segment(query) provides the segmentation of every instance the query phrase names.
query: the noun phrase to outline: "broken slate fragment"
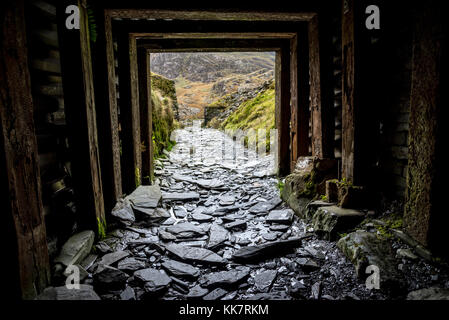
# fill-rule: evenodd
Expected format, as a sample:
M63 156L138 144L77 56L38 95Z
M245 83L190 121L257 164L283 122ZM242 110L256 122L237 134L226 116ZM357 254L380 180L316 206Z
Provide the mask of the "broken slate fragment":
M279 198L275 198L265 202L266 201L261 201L251 207L249 210L250 213L260 214L263 213L267 213L272 210L279 205L283 201Z
M120 270L129 271L134 271L145 268L145 262L136 259L132 257L121 260L118 264L118 267L116 267Z
M308 258L297 258L299 259L295 260L302 269L307 272L310 272L320 268L318 264L313 260Z
M192 261L194 262L216 264L224 264L225 260L222 257L211 251L203 248L193 247L176 244L170 244L165 247L167 251L182 260Z
M209 239L207 245L207 249L213 250L217 248L221 245L226 241L227 241L229 236L229 232L224 228L216 224L212 224L209 231Z
M164 241L172 241L177 239L176 236L170 233L163 230L159 230L159 238Z
M249 276L250 268L244 266L241 270L237 269L227 271L223 271L205 274L200 280L200 284L201 283L208 288L211 288L219 286L231 286L237 284Z
M246 221L242 220L236 220L236 221L225 224L224 227L230 230L240 229L244 229L248 226L247 225Z
M184 223L179 223L175 225L167 227L166 231L176 236L176 238L190 238L205 235L206 233L203 229L199 227L188 222L182 222Z
M78 264L90 253L94 240L95 235L93 231L88 230L76 234L69 238L62 248L59 256L55 260L54 262L63 264L65 266Z
M205 296L204 295L203 300L217 300L225 296L228 292L225 290L221 288L216 288Z
M292 249L301 246L302 238L291 238L291 239L265 243L261 245L251 246L244 247L235 252L231 258L235 261L244 262L251 261L255 261L269 258L271 256L276 255L280 255Z
M135 292L133 288L129 286L127 286L125 290L120 294L120 299L123 300L135 300Z
M198 269L188 264L183 263L173 260L169 260L162 263L162 267L169 273L174 276L184 278L192 278L194 279L198 277L200 273Z
M210 290L201 287L201 286L198 285L194 287L190 289L190 290L186 297L188 299L196 299L201 298L206 295L209 291Z
M213 220L213 218L212 216L200 213L195 213L191 215L194 221L195 220L199 222L208 222Z
M133 192L128 196L125 199L129 200L132 204L134 208L155 208L159 205L162 195L160 189L158 185L154 185L148 186L141 185Z
M95 289L100 289L101 291L108 290L119 290L124 289L127 280L129 276L122 271L115 268L109 266L105 266L100 272L95 273L93 277Z
M200 197L198 193L194 192L177 193L173 193L163 192L162 195L162 199L165 201L181 201L198 200Z
M267 292L270 290L271 286L277 275L277 270L267 270L260 273L256 274L254 278L255 282L255 287L258 291L263 292Z
M124 225L129 226L135 221L135 216L132 208L131 205L128 200L124 200L122 199L117 202L115 206L111 211L111 215L118 218Z
M274 210L270 212L266 219L267 223L287 224L291 224L293 217L294 213L292 209L286 209L282 210Z
M163 270L159 270L151 268L146 268L148 269L143 269L135 272L134 275L135 278L144 283L144 287L147 292L158 292L162 290L166 289L172 280Z
M121 251L114 251L116 252L109 253L103 256L98 262L98 267L96 271L96 273L100 272L105 268L103 267L108 266L115 263L116 262L121 260L128 256L129 256L129 252Z

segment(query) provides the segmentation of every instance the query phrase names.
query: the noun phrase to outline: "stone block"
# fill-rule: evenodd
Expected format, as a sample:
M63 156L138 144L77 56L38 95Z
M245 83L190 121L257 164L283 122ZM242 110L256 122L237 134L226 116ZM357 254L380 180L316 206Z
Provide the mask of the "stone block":
M338 241L337 246L354 265L358 278L364 281L369 274L366 270L368 266L375 266L379 268L380 289L389 292L397 294L401 292L405 289L405 284L403 276L398 270L398 263L388 241L379 239L376 234L364 231L357 231L349 234Z
M79 264L90 253L94 240L95 236L94 232L90 230L86 230L76 234L69 238L63 246L61 250L60 255L55 259L54 263L60 263L65 266Z
M319 235L326 239L330 240L334 240L338 233L342 233L352 229L356 226L365 218L365 214L359 211L351 209L346 209L335 206L328 206L324 207L319 207L316 212L311 219L311 223L315 232Z

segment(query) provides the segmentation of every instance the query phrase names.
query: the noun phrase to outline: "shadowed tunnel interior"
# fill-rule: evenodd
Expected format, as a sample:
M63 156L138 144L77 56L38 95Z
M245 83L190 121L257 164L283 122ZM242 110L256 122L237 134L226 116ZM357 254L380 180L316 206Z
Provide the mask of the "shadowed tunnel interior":
M175 9L129 1L78 1L28 0L1 3L0 92L1 143L0 173L5 232L3 237L8 246L9 289L18 299L67 300L186 300L392 300L449 299L448 251L444 242L448 219L444 206L444 190L447 172L443 153L447 111L447 27L441 6L437 1L402 6L380 1L305 1L282 8L200 8L187 4Z

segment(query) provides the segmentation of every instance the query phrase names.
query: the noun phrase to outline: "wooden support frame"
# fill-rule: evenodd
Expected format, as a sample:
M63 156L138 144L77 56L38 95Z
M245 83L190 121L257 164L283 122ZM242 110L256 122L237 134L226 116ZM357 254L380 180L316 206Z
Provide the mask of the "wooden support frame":
M106 212L110 212L116 202L122 195L122 183L120 153L120 143L118 125L118 114L117 97L115 79L114 54L111 24L111 20L102 16L98 16L98 34L96 46L95 72L96 102L98 113L102 115L101 121L98 121L99 145L101 152L101 163L103 183L103 188Z
M63 77L64 101L66 119L70 134L69 139L72 155L72 175L75 190L78 200L78 209L82 214L80 227L94 230L100 236L104 236L106 225L100 163L100 157L98 144L96 112L91 53L87 14L86 0L77 2L80 9L80 31L65 29L65 9L69 2L58 3L58 25L61 61L61 69Z
M150 58L150 52L144 48L138 48L137 51L138 79L139 100L140 120L140 127L141 139L143 147L142 154L142 170L141 174L142 184L148 185L152 183L154 174L153 153L152 128L152 112L151 89Z
M278 173L281 175L286 175L290 172L292 163L290 149L291 145L290 134L290 110L297 110L297 99L291 100L291 90L292 86L297 87L297 82L290 83L291 72L297 80L296 70L291 71L290 65L291 61L290 54L290 47L296 36L292 38L284 36L280 36L285 42L281 42L277 39L250 39L246 36L242 43L238 41L242 39L230 39L221 37L219 41L221 44L222 48L215 48L216 44L215 40L206 38L204 34L199 35L200 39L195 39L196 41L180 34L181 40L175 43L168 41L168 48L166 48L167 42L164 43L159 35L155 37L151 34L130 34L138 43L137 47L152 48L159 52L170 51L175 48L183 47L182 51L197 51L203 49L209 51L211 46L218 51L233 51L237 50L254 51L254 48L262 47L268 51L276 51L276 71L275 75L276 95L276 127L278 130ZM194 35L188 34L191 38ZM268 43L272 47L269 49ZM154 40L156 37L160 40ZM239 37L236 33L235 37ZM293 42L295 46L297 42Z
M121 159L122 179L123 193L130 194L141 182L141 154L139 96L137 78L137 50L135 42L128 34L121 33L117 36L118 46L119 89L120 97L119 105L120 109L120 123L122 131L121 140L121 144L122 154Z
M355 173L354 163L355 149L355 105L357 104L354 93L356 84L354 72L355 64L355 46L354 41L355 37L354 22L354 5L352 0L348 0L343 6L342 19L342 60L343 64L342 93L342 177L354 183Z
M7 284L12 280L10 293L15 294L25 299L32 299L44 289L50 282L50 271L46 236L46 232L41 195L41 187L36 137L33 116L33 106L27 57L27 50L24 17L24 1L6 2L0 4L1 29L0 60L0 121L1 134L0 141L0 171L2 198L2 206L5 210L4 214L5 230L2 235L5 239L8 276L12 279L6 279Z
M310 108L312 124L312 139L311 143L312 149L312 156L320 158L334 158L333 142L334 138L334 123L332 97L333 89L331 85L332 69L332 57L329 49L330 43L328 27L326 25L326 18L322 16L320 21L317 15L309 22L308 37L309 37L310 85L311 94Z
M310 103L309 99L310 95L309 75L310 71L309 60L309 43L307 26L305 26L298 31L297 48L297 68L298 88L297 107L298 105L297 118L296 139L297 157L308 156L309 154L310 139L308 135L309 131L309 124L310 114L309 109Z
M309 87L307 85L307 89L301 89L301 95L298 100L299 91L284 92L281 100L288 105L288 116L282 114L286 128L280 131L280 140L289 142L282 142L282 146L279 151L281 155L282 159L279 163L280 167L279 173L282 175L288 174L293 167L294 163L299 155L308 155L309 139L301 139L300 143L296 139L295 148L295 154L291 156L290 151L292 147L290 142L291 138L296 137L297 132L301 132L302 137L307 136L308 128L308 121L309 113L303 109L307 109L309 95L307 91ZM210 20L247 21L247 19L242 19L246 13L221 13L213 12L211 17L207 12L190 12L155 10L143 10L105 9L105 19L110 21L114 18L122 19L173 19L175 15L177 20ZM316 19L316 12L301 14L292 14L288 13L251 15L251 20L266 21L307 21L309 25ZM301 69L306 71L299 74L296 68L292 72L290 69L291 58L289 48L287 48L284 55L284 59L279 59L279 62L284 65L284 70L288 70L288 75L283 75L284 83L288 82L292 79L296 80L295 88L301 83L309 83L308 68ZM165 39L194 38L195 34L182 35L182 33L177 33L172 31L168 33L153 34L153 38ZM195 35L199 38L214 39L223 39L226 37L236 37L241 34L224 34L220 32L210 35L202 32ZM293 112L296 133L290 138L290 123L291 111ZM134 33L134 37L141 38L151 39L151 34L141 33ZM259 39L266 39L275 36L266 31L265 33L259 33ZM308 34L306 37L302 36L301 41L309 41L308 47L312 47L312 42ZM255 35L249 32L245 34L244 40L250 38ZM112 35L111 21L106 32ZM301 59L307 59L308 54L304 54L304 49L301 55ZM300 98L303 106L300 110L297 106ZM318 66L318 80L316 84L320 85L319 79L321 75ZM316 117L315 122L322 121L321 117ZM284 38L288 38L292 39L291 35L284 35ZM125 98L121 90L120 94L121 98ZM320 43L316 41L316 46L319 48ZM128 79L121 74L121 79ZM299 121L297 114L301 114ZM309 67L312 61L309 58ZM320 94L321 88L316 91ZM327 149L333 149L333 145ZM137 92L132 89L127 89L131 91ZM282 115L278 113L279 119ZM324 148L321 143L321 150ZM110 78L113 73L109 73ZM321 103L320 98L317 102ZM150 49L158 49L154 47ZM320 155L324 152L320 151ZM124 170L122 170L124 176Z

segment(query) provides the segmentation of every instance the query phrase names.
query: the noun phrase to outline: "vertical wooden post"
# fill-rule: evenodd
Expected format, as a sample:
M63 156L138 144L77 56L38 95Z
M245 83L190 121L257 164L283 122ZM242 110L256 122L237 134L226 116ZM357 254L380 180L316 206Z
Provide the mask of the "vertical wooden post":
M131 193L141 182L141 159L140 122L137 74L137 56L135 40L131 42L131 37L126 33L121 33L118 37L118 56L120 104L120 110L122 134L122 167L123 191L127 194Z
M355 105L356 103L354 94L356 87L354 71L355 63L355 48L354 41L355 37L354 22L354 5L352 0L343 1L342 26L342 58L343 68L342 89L342 177L353 182L354 180L355 130Z
M144 149L142 152L142 184L151 184L153 175L153 153L152 130L152 113L151 90L150 58L149 52L143 48L138 48L137 52L139 91L140 124L141 139Z
M115 203L122 195L122 184L120 154L120 146L118 126L118 113L115 78L114 54L113 47L111 19L106 12L103 17L99 15L97 23L98 33L96 47L95 81L96 97L96 103L98 114L102 116L98 120L99 144L101 155L101 163L103 183L103 188L106 212L110 212Z
M18 293L23 299L32 299L44 289L50 282L50 273L46 234L41 195L41 187L37 147L33 117L33 107L27 58L27 50L24 17L24 6L23 1L4 1L0 6L1 35L0 50L0 126L1 130L0 145L0 160L1 200L4 216L4 230L1 236L8 239L4 242L6 254L4 258L7 271L6 278L12 277L11 294ZM9 279L5 279L7 284Z
M66 29L65 24L65 8L71 1L63 1L58 4L58 26L64 94L64 103L67 122L69 129L69 140L72 153L72 168L74 185L78 200L78 208L82 215L81 228L90 228L96 231L99 236L103 236L106 226L98 144L96 115L89 31L86 4L86 0L82 0L77 3L80 10L80 29Z
M310 96L311 99L310 104L312 123L312 155L321 158L333 158L333 147L334 125L332 97L333 88L331 84L332 74L332 57L330 47L331 43L330 32L326 22L327 18L322 12L320 16L317 15L308 22L309 50L310 82L311 89Z
M298 113L299 113L298 106L298 49L298 40L296 34L295 37L290 40L290 95L291 127L290 134L291 148L290 171L294 170L298 156L299 150L299 139L298 134L299 130Z
M309 47L307 27L305 26L298 31L298 51L297 55L298 63L297 61L298 73L298 96L297 129L297 147L298 157L309 155L309 121L310 117L309 108L310 89L309 82Z
M137 49L136 38L129 34L129 51L131 98L132 130L134 164L135 178L135 188L142 184L142 149L141 142L142 144L140 129L140 109L139 90L137 54Z
M289 48L283 47L281 50L276 52L275 82L276 90L276 127L278 131L278 163L279 169L278 173L280 176L284 176L288 174L290 170L291 159L290 150L290 92L289 88L290 82L290 65Z

